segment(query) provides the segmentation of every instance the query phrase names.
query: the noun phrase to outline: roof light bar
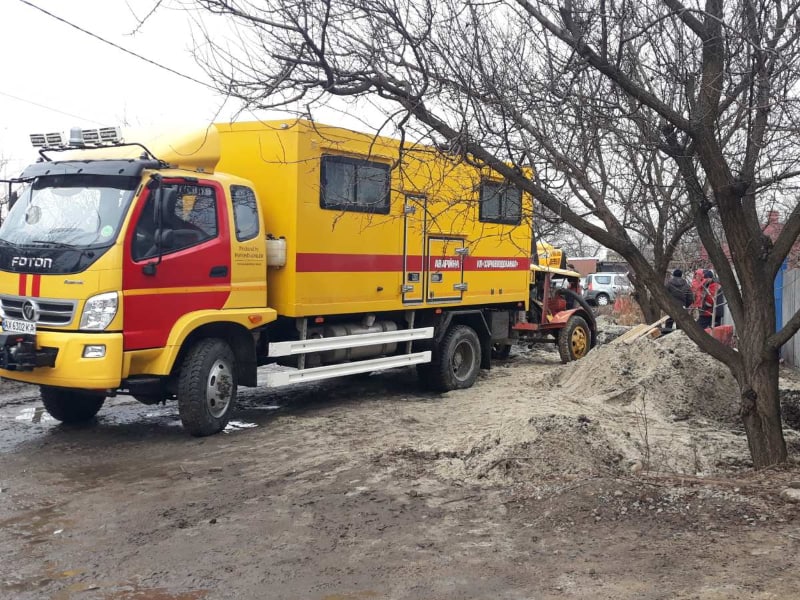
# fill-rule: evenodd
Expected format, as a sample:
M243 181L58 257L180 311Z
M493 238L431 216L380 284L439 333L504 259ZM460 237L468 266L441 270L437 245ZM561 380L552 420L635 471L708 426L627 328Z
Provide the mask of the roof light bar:
M97 129L84 129L77 127L70 129L68 144L73 147L92 146L96 146L121 143L122 139L120 128L116 127L105 127ZM67 143L63 134L58 132L53 133L38 133L30 134L31 145L36 148L55 147L65 147Z

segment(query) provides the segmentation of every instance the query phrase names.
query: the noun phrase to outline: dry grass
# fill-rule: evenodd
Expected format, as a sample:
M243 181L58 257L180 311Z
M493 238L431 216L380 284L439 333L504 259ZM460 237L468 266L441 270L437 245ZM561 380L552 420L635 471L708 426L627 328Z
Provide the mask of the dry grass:
M622 295L617 297L613 305L612 315L617 324L621 325L630 326L636 325L644 323L644 318L640 307L630 295Z

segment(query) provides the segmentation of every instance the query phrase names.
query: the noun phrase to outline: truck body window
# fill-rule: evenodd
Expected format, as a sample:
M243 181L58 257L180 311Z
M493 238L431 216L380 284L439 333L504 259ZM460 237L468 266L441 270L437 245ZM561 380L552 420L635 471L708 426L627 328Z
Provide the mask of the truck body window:
M237 185L231 185L231 194L233 207L236 236L238 241L243 242L255 238L258 234L259 230L258 213L255 194L249 187Z
M217 237L218 231L216 194L214 188L195 185L164 184L164 190L177 187L178 193L173 199L170 205L164 207L162 226L173 231L173 242L171 247L162 249L164 255L179 251ZM155 256L158 251L154 243L156 223L154 212L154 197L149 195L136 227L132 251L132 258L137 261Z
M482 222L518 225L521 221L521 214L522 206L520 190L506 183L484 180L481 185L479 207L479 220Z
M321 186L320 207L326 209L385 214L390 213L390 165L377 162L338 156L323 156L321 160Z

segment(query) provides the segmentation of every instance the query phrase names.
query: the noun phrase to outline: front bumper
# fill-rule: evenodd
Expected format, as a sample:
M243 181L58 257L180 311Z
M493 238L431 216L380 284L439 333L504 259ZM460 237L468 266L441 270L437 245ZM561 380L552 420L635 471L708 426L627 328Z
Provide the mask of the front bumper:
M123 337L121 333L92 333L39 331L36 335L0 334L0 377L35 384L71 388L94 389L116 389L120 386L123 360ZM105 345L105 355L101 358L83 358L84 347Z

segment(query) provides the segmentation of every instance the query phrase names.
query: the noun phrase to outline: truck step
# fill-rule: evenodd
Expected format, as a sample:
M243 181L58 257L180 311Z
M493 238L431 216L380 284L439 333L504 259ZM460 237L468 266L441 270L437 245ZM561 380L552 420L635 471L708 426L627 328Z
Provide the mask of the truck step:
M304 369L293 369L268 373L266 379L267 387L279 387L303 381L307 382L316 381L343 376L402 367L431 362L431 351L424 351L408 354L371 359Z
M275 357L298 355L314 352L322 352L349 348L406 342L424 339L432 339L434 334L434 327L421 328L342 336L270 343L268 352L268 356Z

